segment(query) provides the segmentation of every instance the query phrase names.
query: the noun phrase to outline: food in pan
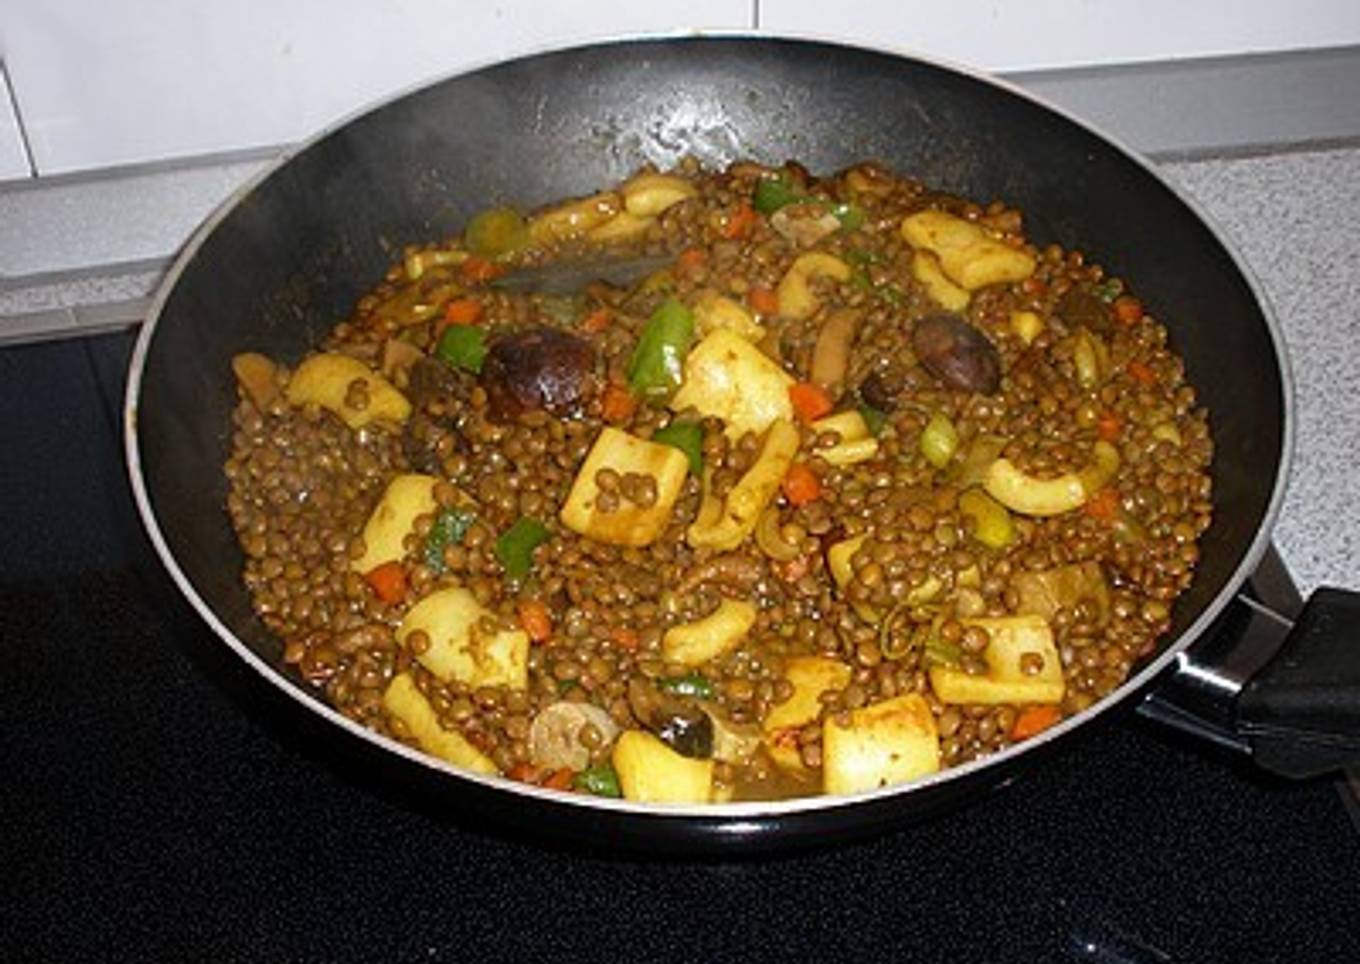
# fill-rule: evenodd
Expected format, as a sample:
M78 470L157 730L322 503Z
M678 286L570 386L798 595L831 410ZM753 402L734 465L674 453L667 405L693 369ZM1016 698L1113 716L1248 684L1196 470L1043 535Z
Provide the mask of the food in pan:
M1211 511L1207 419L1162 326L1122 284L1080 253L1027 241L1020 212L997 200L983 207L865 162L832 176L744 162L713 172L689 163L525 214L509 206L487 207L451 240L411 249L310 354L291 365L246 351L233 361L240 390L230 457L228 508L245 556L244 579L260 619L281 640L282 660L349 718L466 769L571 792L667 804L851 793L914 780L1029 739L1117 688L1170 627L1172 601L1190 583ZM566 293L510 283L553 263L606 263L615 278L644 255L653 269L629 283L592 282Z

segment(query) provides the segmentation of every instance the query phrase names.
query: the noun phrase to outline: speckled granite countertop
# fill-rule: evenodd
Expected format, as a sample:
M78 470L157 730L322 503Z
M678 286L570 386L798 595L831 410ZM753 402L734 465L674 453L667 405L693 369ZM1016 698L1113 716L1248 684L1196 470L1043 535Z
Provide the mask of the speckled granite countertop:
M1360 486L1354 478L1360 446L1360 150L1351 149L1237 159L1163 164L1162 170L1196 200L1233 243L1261 283L1281 325L1294 375L1297 423L1293 470L1274 539L1304 595L1321 584L1360 589L1360 567L1355 560L1360 544Z

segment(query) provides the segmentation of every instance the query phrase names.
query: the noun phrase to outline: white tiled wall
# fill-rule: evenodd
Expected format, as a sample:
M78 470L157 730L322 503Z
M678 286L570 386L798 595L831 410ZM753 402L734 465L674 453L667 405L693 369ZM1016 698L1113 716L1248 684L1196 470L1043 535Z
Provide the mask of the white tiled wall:
M841 5L821 0L759 0L761 29L862 37L878 43L931 54L992 71L1015 71L1340 46L1360 43L1360 3L1355 0L946 0L875 0Z
M751 25L752 0L299 0L239 0L205 3L176 0L0 0L0 49L5 53L39 171L43 174L296 141L369 102L441 73L539 46L610 34L695 28L742 28Z
M23 151L19 123L14 111L4 75L0 71L0 181L28 176L30 172L27 161Z
M921 51L991 70L1005 71L1360 44L1360 0L866 0L835 4L822 0L230 0L224 3L175 0L0 0L0 55L6 62L39 175L294 142L375 99L455 69L543 46L609 35L702 28L792 31ZM0 179L29 173L14 138L7 104L0 104Z

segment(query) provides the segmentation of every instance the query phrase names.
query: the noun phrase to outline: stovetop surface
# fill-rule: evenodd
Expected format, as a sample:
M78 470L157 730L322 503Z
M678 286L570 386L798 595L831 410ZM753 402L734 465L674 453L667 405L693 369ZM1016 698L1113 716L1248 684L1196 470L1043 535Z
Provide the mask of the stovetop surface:
M1277 783L1131 716L1093 730L1083 741L967 808L868 841L776 858L722 862L648 861L609 855L589 840L565 852L402 797L251 706L260 686L178 598L140 533L122 467L117 415L130 334L0 350L6 546L0 557L0 816L0 930L4 960L418 961L626 959L832 959L1143 962L1354 961L1360 928L1360 835L1334 783Z

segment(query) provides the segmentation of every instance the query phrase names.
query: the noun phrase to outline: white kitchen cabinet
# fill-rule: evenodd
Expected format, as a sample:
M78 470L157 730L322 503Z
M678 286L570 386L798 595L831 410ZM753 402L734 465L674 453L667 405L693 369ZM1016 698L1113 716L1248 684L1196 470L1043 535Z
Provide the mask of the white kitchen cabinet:
M648 30L750 27L751 0L577 0L573 2L433 0L238 0L232 3L186 3L179 0L131 0L119 3L75 0L0 0L0 39L39 172L45 174L293 142L379 98L459 68L557 43Z
M868 43L928 54L991 71L1020 71L1343 46L1360 43L1360 4L1354 0L1031 0L953 0L943 3L920 0L871 0L854 4L829 4L822 0L758 0L761 29L860 39Z
M31 174L23 148L19 123L13 109L13 105L3 72L0 72L0 181L27 177Z

